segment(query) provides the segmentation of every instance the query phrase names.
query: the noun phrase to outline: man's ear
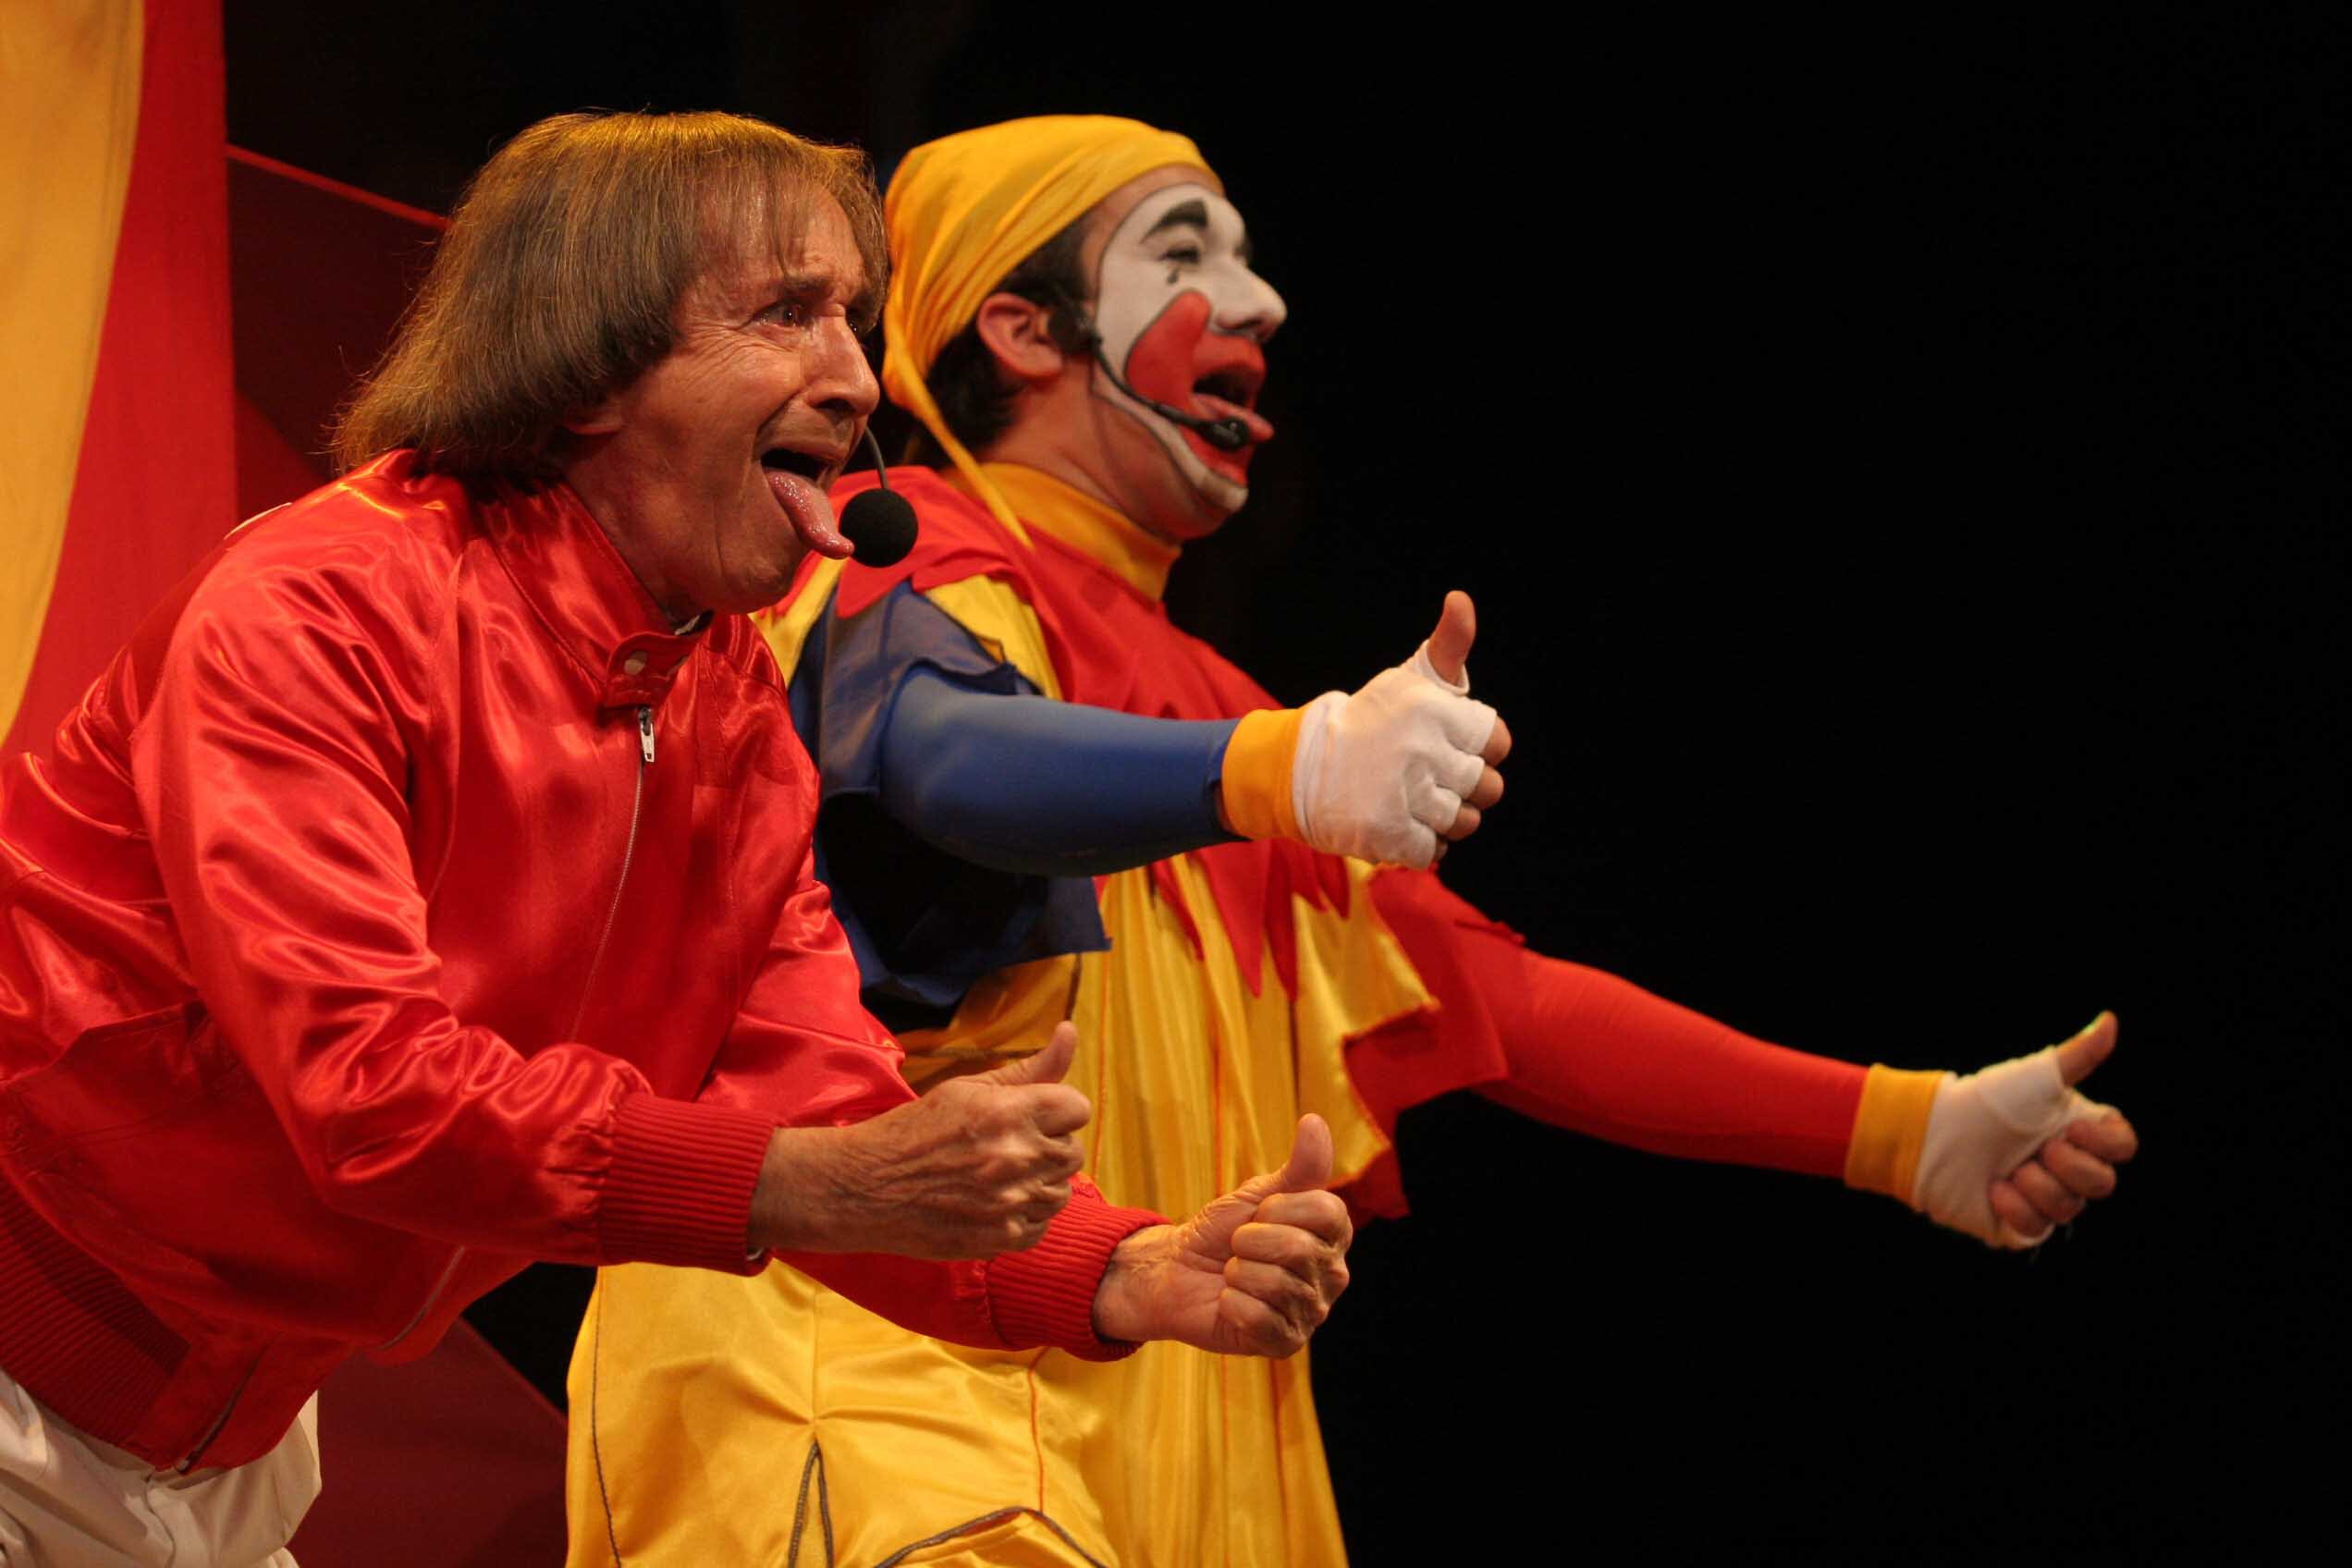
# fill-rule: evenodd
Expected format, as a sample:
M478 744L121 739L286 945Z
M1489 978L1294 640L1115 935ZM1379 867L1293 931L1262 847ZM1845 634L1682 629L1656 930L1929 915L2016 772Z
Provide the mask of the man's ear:
M561 421L562 429L575 435L589 436L612 435L625 423L618 397L609 397L594 406L567 414Z
M1022 383L1037 384L1053 380L1066 367L1069 358L1055 340L1051 329L1052 308L1011 293L999 291L985 299L974 320L979 337L1006 373Z

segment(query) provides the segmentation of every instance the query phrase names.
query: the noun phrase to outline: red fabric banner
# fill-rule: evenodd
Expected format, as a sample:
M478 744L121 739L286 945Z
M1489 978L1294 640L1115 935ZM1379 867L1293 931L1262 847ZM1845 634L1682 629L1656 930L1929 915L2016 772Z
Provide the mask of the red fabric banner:
M45 750L50 733L154 602L237 521L232 428L223 61L218 0L147 0L144 9L144 66L133 160L93 385L55 585L21 705L4 744L11 750Z

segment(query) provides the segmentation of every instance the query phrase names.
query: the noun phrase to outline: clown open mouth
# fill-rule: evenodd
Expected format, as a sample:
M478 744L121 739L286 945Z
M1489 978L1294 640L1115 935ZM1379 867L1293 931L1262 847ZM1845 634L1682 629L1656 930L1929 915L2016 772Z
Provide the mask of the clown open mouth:
M1262 369L1249 365L1230 365L1199 377L1192 385L1190 400L1194 412L1204 417L1237 423L1246 431L1252 446L1272 438L1273 425L1256 411L1255 405L1264 379ZM1217 449L1199 440L1197 433L1187 433L1203 459L1239 481L1245 470L1233 452Z
M1229 369L1204 376L1194 382L1193 390L1197 398L1227 405L1228 409L1237 410L1254 406L1260 380L1239 370Z

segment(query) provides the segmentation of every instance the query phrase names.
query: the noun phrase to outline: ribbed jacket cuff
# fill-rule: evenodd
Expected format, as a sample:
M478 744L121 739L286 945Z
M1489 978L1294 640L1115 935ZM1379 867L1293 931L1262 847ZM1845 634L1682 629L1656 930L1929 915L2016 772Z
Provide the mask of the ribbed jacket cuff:
M741 1275L759 1265L746 1254L753 1195L776 1121L766 1113L637 1094L623 1098L616 1111L612 1163L603 1191L599 1225L604 1260L708 1268Z
M119 1446L133 1433L165 1390L188 1346L147 1309L114 1274L52 1229L19 1194L9 1176L0 1173L0 1369L49 1409L85 1434Z
M1138 1231L1168 1221L1149 1210L1109 1207L1091 1185L1074 1185L1073 1195L1035 1247L990 1258L986 1267L989 1309L998 1334L1013 1349L1047 1344L1086 1360L1111 1361L1133 1353L1135 1344L1098 1339L1093 1327L1093 1303L1111 1254L1120 1242Z

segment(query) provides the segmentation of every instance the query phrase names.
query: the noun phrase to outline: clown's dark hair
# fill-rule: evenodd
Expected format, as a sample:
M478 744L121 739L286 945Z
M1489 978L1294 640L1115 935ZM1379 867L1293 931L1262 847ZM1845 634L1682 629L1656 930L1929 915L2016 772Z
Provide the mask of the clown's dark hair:
M1004 434L1011 423L1015 386L999 368L974 322L943 346L925 379L948 430L970 451L980 456ZM1074 313L1085 310L1091 294L1080 263L1091 212L1061 229L1010 272L992 292L1009 293L1051 308L1048 329L1056 345L1066 354L1084 353L1088 343ZM916 425L904 460L923 466L947 467L949 459L929 432Z

